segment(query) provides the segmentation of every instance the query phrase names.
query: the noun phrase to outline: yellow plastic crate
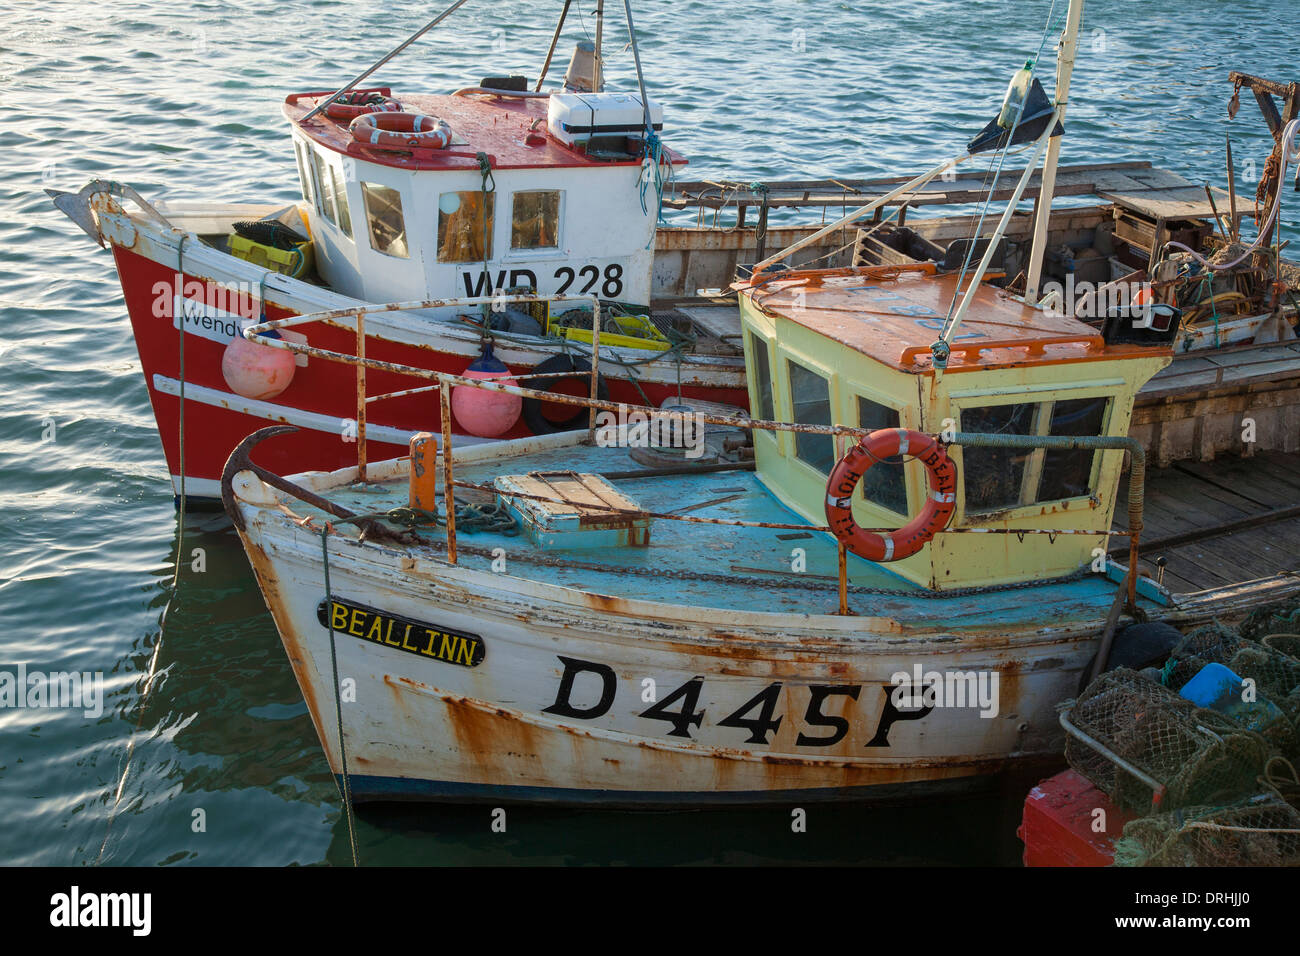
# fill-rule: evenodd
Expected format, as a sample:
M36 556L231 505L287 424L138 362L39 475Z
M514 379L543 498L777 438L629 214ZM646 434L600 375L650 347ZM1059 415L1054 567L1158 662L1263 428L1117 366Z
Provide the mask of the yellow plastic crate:
M253 241L238 235L231 235L229 241L230 254L238 258L291 277L299 278L314 266L313 242L309 241L297 244L298 251L280 249Z
M665 351L671 348L671 344L647 316L635 315L610 317L623 334L601 331L600 344L606 346L643 349L657 351ZM592 340L591 327L564 327L561 332L565 338L590 344Z

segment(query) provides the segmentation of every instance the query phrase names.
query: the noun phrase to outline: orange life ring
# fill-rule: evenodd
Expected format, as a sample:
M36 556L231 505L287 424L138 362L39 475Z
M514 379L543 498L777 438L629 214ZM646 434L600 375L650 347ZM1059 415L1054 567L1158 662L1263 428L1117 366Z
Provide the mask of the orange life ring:
M948 525L955 509L956 467L941 444L931 436L907 429L879 429L865 436L837 463L828 480L825 513L832 532L853 553L872 561L890 562L914 555L938 532ZM865 531L854 520L851 506L853 493L866 471L880 460L897 455L915 457L926 467L929 480L925 506L920 513L901 529L884 534Z
M403 107L397 100L374 91L350 91L337 97L326 106L325 113L329 118L350 120L361 115L382 112L401 112Z
M349 128L353 139L363 144L382 148L399 149L423 148L428 149L446 149L452 142L452 132L448 123L444 120L417 113L366 113L353 118Z

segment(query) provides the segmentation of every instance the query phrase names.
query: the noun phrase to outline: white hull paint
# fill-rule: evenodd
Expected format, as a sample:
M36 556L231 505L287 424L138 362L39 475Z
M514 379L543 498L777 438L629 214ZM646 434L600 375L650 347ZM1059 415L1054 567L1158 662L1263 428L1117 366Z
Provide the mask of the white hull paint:
M950 635L900 637L893 621L775 614L728 615L726 626L699 621L697 608L583 597L580 592L454 567L431 557L405 568L396 553L332 539L330 578L332 598L481 639L486 655L476 668L453 664L335 631L340 681L355 680L355 702L342 703L349 773L358 796L452 793L486 787L598 792L609 802L645 802L650 794L670 803L685 794L751 795L792 791L826 791L945 781L996 771L1014 757L1048 756L1059 749L1053 705L1073 693L1093 635L1010 634L952 645ZM341 769L328 630L317 619L324 595L320 537L263 513L250 523L245 542L334 772ZM910 670L921 654L943 667L1000 673L1003 711L986 719L972 709L936 709L917 721L902 713L882 729L891 674ZM786 716L765 747L746 745L749 730L717 724L775 682L781 684L775 713ZM686 711L704 714L696 724L645 717L649 679L659 701L699 678L699 697ZM814 684L848 690L825 698L819 712L847 720L850 730L833 746L799 745L799 736L833 736L836 730L805 721ZM566 660L586 662L562 695ZM609 689L605 667L615 676L609 709L596 716Z

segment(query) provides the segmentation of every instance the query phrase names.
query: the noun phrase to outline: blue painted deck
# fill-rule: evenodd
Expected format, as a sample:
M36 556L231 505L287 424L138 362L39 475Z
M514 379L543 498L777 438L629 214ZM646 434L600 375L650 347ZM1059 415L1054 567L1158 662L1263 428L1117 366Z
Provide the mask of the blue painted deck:
M467 553L465 549L506 549L509 575L606 595L717 609L812 614L836 613L838 606L837 546L832 535L822 532L724 526L654 519L648 547L549 549L540 552L525 535L458 532L459 564L490 570L491 557ZM1104 616L1115 595L1116 583L1099 575L1022 587L985 589L973 594L937 596L905 580L887 568L849 554L848 567L850 586L886 590L887 594L849 593L849 607L859 615L881 615L958 631L988 627L990 623L1060 625L1081 617L1088 619ZM769 493L754 472L739 471L613 480L611 485L649 512L670 513L684 509L692 517L808 525ZM490 485L497 476L567 469L598 474L642 469L624 449L577 446L456 467L455 480ZM334 490L329 499L358 512L371 513L407 505L407 486L405 482ZM538 555L602 565L603 569L556 567L517 559ZM803 548L807 565L802 573L792 572L793 549ZM673 576L675 572L729 576L733 580L703 580ZM445 533L441 528L418 530L422 538L445 540ZM797 587L763 586L762 581L797 583ZM646 569L650 574L625 573L621 568ZM457 492L468 499L478 494L469 490Z

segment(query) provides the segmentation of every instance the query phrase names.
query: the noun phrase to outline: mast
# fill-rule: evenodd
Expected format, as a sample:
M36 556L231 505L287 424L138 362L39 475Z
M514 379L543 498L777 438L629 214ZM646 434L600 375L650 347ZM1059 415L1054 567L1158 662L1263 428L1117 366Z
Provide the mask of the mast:
M595 53L593 69L593 92L597 93L601 92L603 85L602 49L604 7L604 0L598 0L596 11Z
M1036 214L1035 228L1026 281L1025 302L1032 305L1037 303L1044 255L1062 137L1054 137L1049 144L1042 175L1040 194L1035 208ZM1063 121L1067 105L1070 82L1076 55L1080 25L1085 0L1070 0L1066 25L1060 40L1057 61L1055 96L1058 120Z

